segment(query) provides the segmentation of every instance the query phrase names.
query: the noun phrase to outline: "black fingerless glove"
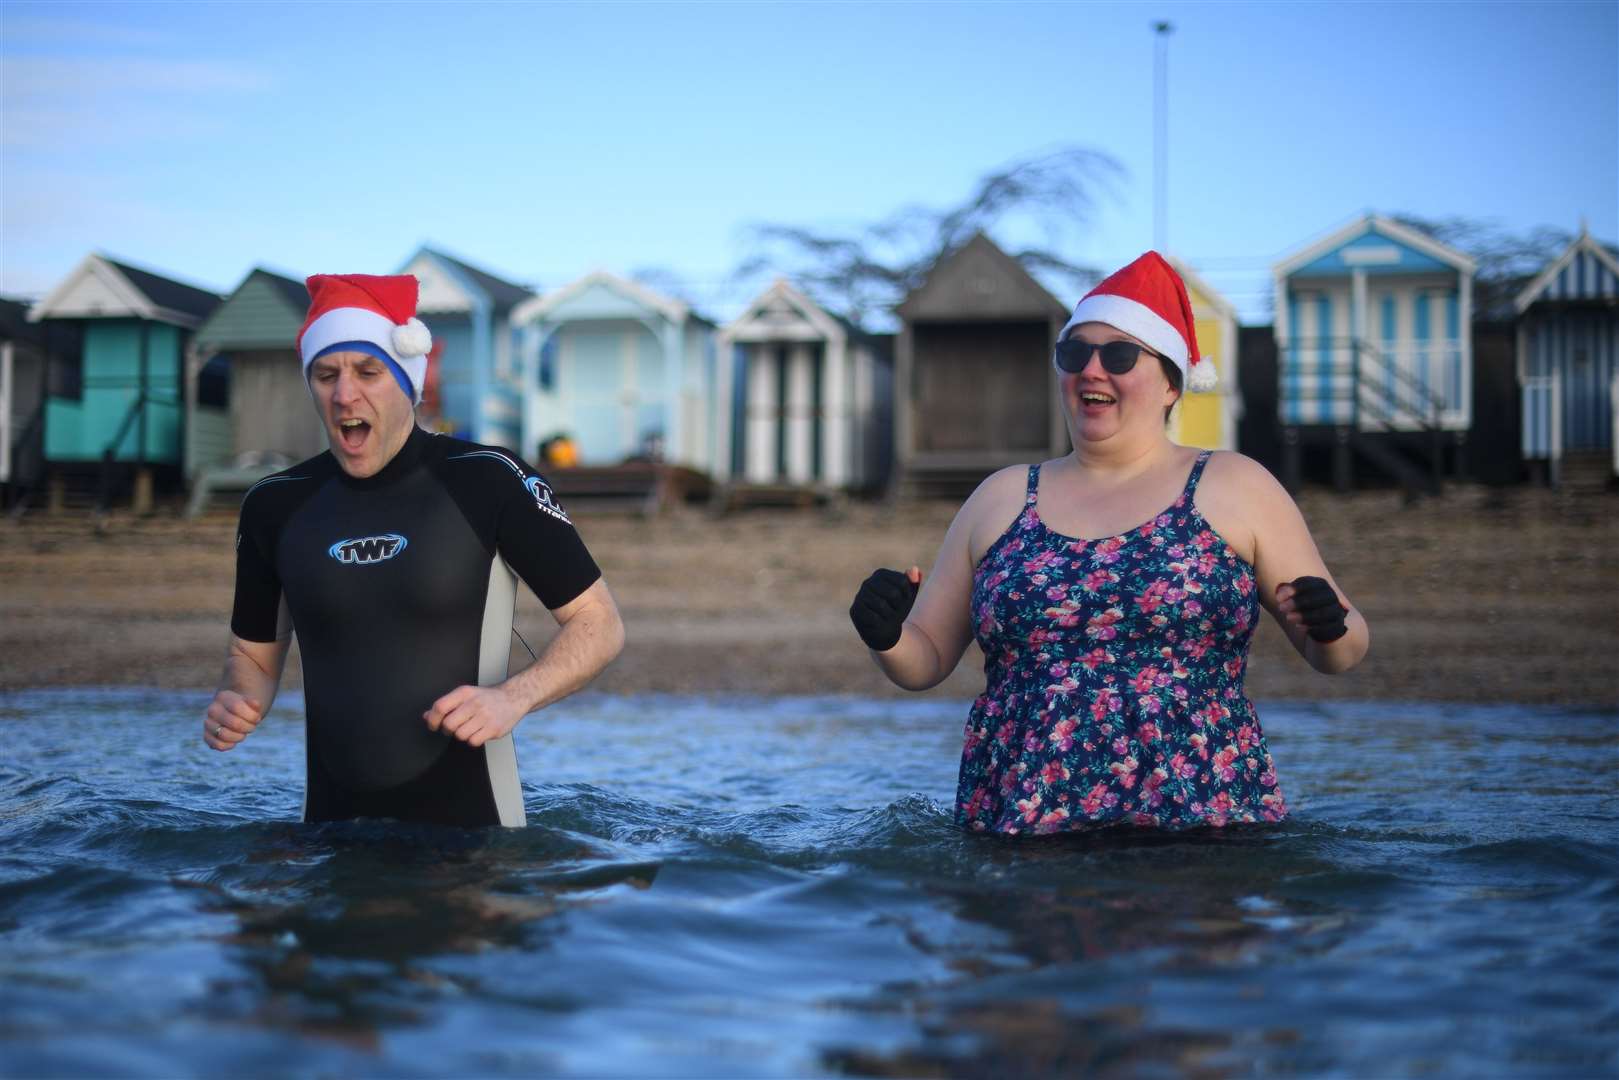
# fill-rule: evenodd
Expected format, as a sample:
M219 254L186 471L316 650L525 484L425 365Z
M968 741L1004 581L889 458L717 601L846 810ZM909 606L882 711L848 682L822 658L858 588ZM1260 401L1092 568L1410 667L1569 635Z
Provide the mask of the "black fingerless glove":
M1295 591L1292 603L1304 621L1304 628L1309 637L1321 643L1329 643L1343 636L1347 631L1346 619L1348 612L1339 602L1336 592L1328 582L1320 577L1304 576L1290 582Z
M900 640L904 621L911 609L917 592L917 586L903 573L889 569L878 569L861 584L850 610L850 617L857 632L868 647L879 652L892 649Z

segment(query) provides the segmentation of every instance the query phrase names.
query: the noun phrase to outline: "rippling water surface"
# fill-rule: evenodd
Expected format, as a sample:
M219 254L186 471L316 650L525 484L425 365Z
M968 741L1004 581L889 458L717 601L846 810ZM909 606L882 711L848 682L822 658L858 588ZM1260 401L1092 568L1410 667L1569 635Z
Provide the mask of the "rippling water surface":
M218 756L197 738L205 695L118 690L0 694L0 1055L5 1075L796 1075L837 1073L895 1075L1613 1075L1619 1059L1619 714L1423 706L1273 706L1261 711L1294 816L1284 825L1170 839L1111 834L1011 842L962 835L949 823L963 702L583 697L525 722L518 737L530 824L526 830L458 831L375 822L314 827L294 823L302 800L302 700L290 695L243 748Z

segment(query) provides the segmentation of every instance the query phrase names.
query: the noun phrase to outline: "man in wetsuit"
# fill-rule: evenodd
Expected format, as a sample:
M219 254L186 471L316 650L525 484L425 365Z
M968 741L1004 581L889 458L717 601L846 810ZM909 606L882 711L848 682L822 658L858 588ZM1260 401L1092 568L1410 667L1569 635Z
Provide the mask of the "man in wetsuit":
M244 498L237 541L236 587L228 656L222 683L206 713L203 738L214 750L229 751L254 731L274 698L294 631L299 638L307 700L305 821L376 817L459 825L522 825L525 819L511 732L523 717L584 687L623 647L623 625L600 571L543 478L506 450L427 433L414 424L431 336L415 314L418 284L411 276L317 275L308 279L312 307L297 340L305 374L331 450L256 484ZM507 677L515 578L521 577L556 618L560 629L533 665Z

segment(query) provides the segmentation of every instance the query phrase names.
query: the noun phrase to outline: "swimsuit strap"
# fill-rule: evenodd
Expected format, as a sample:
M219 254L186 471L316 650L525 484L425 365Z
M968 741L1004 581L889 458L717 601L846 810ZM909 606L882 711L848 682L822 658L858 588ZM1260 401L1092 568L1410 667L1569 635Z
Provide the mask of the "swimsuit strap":
M1212 454L1211 450L1203 450L1199 454L1189 475L1184 491L1186 497L1188 501L1194 496L1203 471Z
M1032 507L1036 505L1038 498L1039 475L1041 467L1039 462L1028 466L1028 473L1025 506Z

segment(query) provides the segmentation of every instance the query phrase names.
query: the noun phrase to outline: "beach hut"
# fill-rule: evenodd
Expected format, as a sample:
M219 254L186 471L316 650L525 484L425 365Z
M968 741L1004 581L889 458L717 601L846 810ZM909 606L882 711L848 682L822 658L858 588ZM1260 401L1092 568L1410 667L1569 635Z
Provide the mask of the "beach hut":
M866 334L850 322L830 313L784 279L778 279L718 333L717 402L731 404L716 410L718 440L714 476L735 490L781 488L828 492L870 489L883 484L888 424L888 362L879 339Z
M1435 489L1446 468L1460 469L1472 412L1471 294L1475 264L1465 255L1391 219L1369 214L1284 258L1273 267L1280 382L1278 401L1284 444L1284 481L1297 487L1306 449L1328 449L1337 488L1352 487L1357 463L1364 463L1402 483L1412 495Z
M99 487L99 503L105 504L114 484L133 474L136 509L147 509L155 488L177 489L181 480L185 435L183 361L191 333L222 301L217 294L93 252L29 312L31 322L74 322L81 334L76 377L47 393L44 415L44 455L51 478L54 505L73 493Z
M896 342L894 394L895 465L893 483L902 494L961 495L999 467L1066 453L1069 443L1052 372L1052 349L1070 310L1029 275L1021 265L981 233L933 267L923 282L896 308L902 324Z
M1577 487L1605 486L1619 467L1619 439L1614 432L1619 408L1619 252L1595 240L1584 227L1577 239L1515 298L1518 376L1522 392L1522 453L1526 460L1539 466L1551 482Z
M524 375L522 452L536 455L539 442L559 433L572 437L582 465L615 465L629 459L654 459L708 473L715 466L715 325L682 302L606 272L597 270L551 293L520 303L511 315L518 330Z
M1215 389L1208 392L1185 392L1172 413L1168 433L1170 438L1180 444L1220 450L1236 450L1238 424L1243 415L1238 346L1238 324L1234 307L1190 267L1179 260L1170 258L1171 263L1184 280L1192 306L1197 341L1204 360L1213 363L1219 379Z
M522 429L522 390L513 325L513 310L536 297L529 290L436 249L424 246L408 259L399 272L416 276L420 283L418 316L429 327L434 339L428 381L434 392L426 396L419 417L424 425L481 443L499 445L523 454Z
M80 337L72 322L38 323L28 322L29 302L0 298L0 493L0 506L19 509L42 485L44 477L44 417L47 400L54 387L58 395L70 393L69 387L76 386Z
M193 508L201 508L212 490L243 490L264 475L323 451L328 441L312 402L295 343L308 307L308 295L303 281L255 267L197 329L187 353L187 402L185 473L191 487Z

